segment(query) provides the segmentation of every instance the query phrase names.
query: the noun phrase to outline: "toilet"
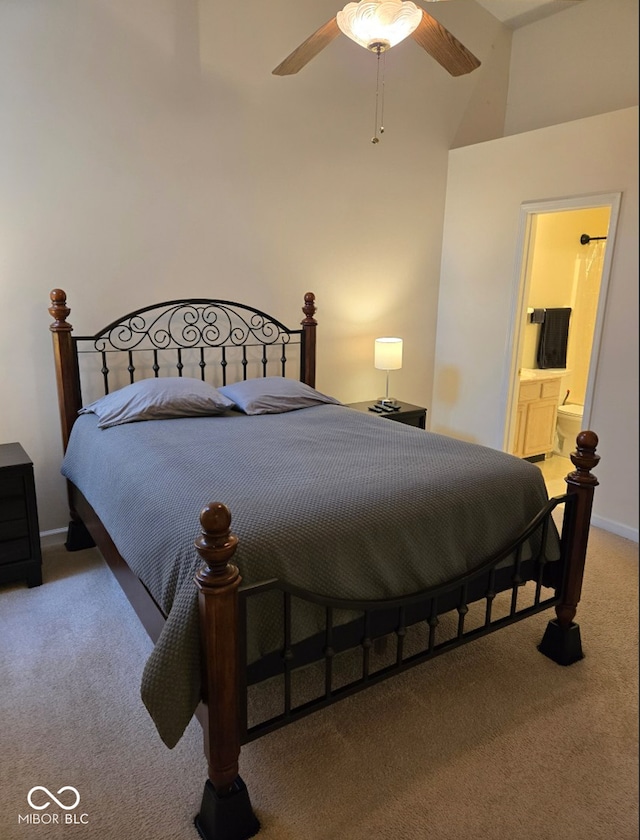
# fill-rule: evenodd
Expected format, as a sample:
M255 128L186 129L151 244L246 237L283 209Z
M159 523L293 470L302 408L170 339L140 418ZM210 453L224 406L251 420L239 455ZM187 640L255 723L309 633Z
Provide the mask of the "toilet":
M582 429L582 420L584 405L567 403L558 407L557 416L556 432L557 442L556 453L565 457L569 457L576 447L576 438Z

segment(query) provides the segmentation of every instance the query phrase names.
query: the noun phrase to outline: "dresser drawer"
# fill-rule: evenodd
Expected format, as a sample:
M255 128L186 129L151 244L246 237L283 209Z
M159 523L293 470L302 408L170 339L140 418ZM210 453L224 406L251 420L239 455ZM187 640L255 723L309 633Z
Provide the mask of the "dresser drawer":
M4 473L0 474L0 509L6 499L15 496L24 496L25 492L25 488L24 479L22 474L18 474L8 470Z
M0 498L0 523L27 518L27 506L25 496L12 496L10 497Z
M30 542L28 536L24 538L0 542L0 565L10 563L31 559Z
M18 518L5 521L0 521L0 543L7 541L29 536L29 523L26 516L23 518Z

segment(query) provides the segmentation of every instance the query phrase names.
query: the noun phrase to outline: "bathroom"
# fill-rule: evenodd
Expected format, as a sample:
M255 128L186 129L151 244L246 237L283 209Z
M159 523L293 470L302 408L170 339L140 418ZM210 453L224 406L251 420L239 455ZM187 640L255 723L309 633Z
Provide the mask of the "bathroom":
M552 449L530 459L545 462L539 464L545 473L564 475L571 464L566 460L574 448L576 435L582 428L584 406L588 395L591 356L597 317L611 209L608 205L592 208L537 214L533 220L533 243L527 267L529 274L527 309L520 363L521 379L554 376L550 393L557 395L557 412L552 405L547 414L555 428L548 440L553 440ZM544 309L570 309L566 361L562 368L543 370L537 361Z

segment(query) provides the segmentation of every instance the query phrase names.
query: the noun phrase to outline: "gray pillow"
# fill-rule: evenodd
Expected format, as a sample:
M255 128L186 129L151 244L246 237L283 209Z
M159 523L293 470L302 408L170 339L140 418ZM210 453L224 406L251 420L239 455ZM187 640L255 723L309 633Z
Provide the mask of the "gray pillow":
M220 414L233 406L233 402L211 385L195 378L179 377L160 377L141 380L111 393L82 408L78 414L93 413L99 418L98 427L102 429L129 422Z
M236 407L248 415L282 413L324 403L341 405L338 400L324 394L297 380L277 376L249 379L221 387L219 391L232 400Z

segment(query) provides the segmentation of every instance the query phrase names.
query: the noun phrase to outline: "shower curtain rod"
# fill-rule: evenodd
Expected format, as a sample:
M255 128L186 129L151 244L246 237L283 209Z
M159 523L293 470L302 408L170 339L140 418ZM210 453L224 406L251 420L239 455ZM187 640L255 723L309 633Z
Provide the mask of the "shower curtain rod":
M588 245L591 241L600 240L605 240L608 238L605 236L596 236L592 237L587 234L582 234L580 238L580 243L583 245Z

